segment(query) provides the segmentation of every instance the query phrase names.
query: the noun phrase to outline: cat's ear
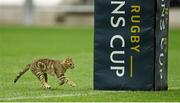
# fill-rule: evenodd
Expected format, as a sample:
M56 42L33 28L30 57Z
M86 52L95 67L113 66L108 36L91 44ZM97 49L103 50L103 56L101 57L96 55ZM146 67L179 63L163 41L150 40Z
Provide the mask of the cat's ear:
M72 58L68 57L67 56L67 60L72 60Z

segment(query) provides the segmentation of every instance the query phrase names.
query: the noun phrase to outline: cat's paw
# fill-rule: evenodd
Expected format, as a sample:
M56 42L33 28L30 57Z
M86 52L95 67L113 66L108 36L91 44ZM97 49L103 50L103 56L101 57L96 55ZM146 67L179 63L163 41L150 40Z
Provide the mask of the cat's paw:
M45 89L51 89L51 86L47 85L46 84Z
M70 86L74 87L78 86L73 82L71 81L69 84Z
M78 86L74 83L70 85L73 87L75 87Z
M60 86L64 84L64 82L60 82L59 84Z

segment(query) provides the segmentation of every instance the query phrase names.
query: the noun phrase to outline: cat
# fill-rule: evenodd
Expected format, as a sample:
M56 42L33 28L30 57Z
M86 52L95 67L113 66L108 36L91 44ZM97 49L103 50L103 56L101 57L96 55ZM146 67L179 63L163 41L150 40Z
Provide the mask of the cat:
M65 83L73 87L77 86L76 85L74 82L69 79L64 75L67 69L72 69L74 68L74 64L71 58L67 58L63 60L62 61L49 59L38 59L33 62L33 63L26 65L25 69L21 70L14 80L14 83L16 83L19 78L26 72L30 69L33 74L39 79L44 88L49 89L52 87L48 84L48 78L47 74L55 76L60 80L59 85L63 85Z

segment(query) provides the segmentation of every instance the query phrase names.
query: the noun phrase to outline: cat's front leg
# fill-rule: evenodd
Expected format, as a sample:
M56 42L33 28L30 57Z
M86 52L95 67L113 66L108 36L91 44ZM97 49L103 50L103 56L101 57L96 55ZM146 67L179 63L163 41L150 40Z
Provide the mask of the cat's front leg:
M76 85L75 83L68 78L63 75L63 77L62 75L59 79L60 81L59 85L63 85L65 83L73 87L77 86Z
M64 80L65 77L63 73L59 73L61 74L57 75L57 77L59 81L59 85L63 85L65 83Z
M60 80L59 85L63 85L65 82L62 80Z
M71 80L69 78L65 78L65 83L73 87L76 87L76 84Z

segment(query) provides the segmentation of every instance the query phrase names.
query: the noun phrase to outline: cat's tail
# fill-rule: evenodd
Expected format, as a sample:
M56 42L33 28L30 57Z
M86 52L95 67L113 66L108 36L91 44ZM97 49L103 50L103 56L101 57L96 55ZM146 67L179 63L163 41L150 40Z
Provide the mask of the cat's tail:
M19 78L25 73L29 70L31 65L29 64L27 65L26 66L22 71L20 71L14 80L14 83L16 83Z

